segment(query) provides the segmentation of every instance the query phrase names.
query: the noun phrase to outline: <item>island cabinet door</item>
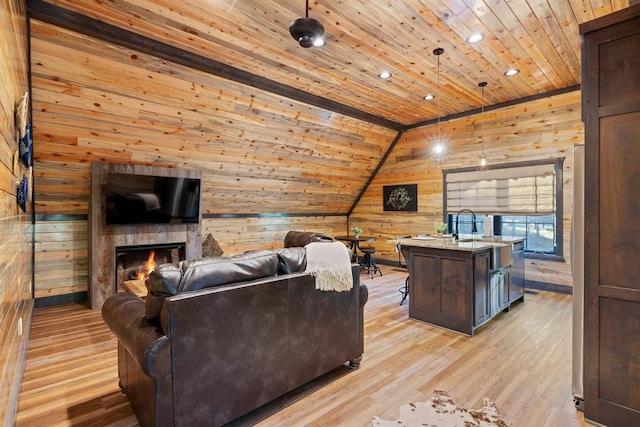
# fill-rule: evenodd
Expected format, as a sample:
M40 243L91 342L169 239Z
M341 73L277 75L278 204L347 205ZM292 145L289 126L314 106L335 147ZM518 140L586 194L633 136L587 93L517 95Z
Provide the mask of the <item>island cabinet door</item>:
M460 253L453 251L424 250L420 248L410 252L408 260L410 293L409 304L409 317L415 319L471 335L473 334L473 314L472 295L473 281L472 258L468 253Z
M439 313L441 302L440 297L441 293L440 276L440 257L423 254L417 254L413 253L410 264L413 268L410 274L410 293L409 304L410 316L425 321L431 321L427 313Z
M489 252L485 252L474 255L474 325L475 327L479 326L488 320L491 315L489 302L490 298L489 273L490 257Z

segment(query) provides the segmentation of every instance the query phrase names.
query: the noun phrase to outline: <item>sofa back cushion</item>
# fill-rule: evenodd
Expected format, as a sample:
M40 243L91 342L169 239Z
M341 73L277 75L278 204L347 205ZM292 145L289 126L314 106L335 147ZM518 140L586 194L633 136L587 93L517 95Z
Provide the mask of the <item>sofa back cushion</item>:
M277 275L301 272L304 272L306 268L306 249L303 247L291 247L287 248L278 248L274 249L278 256L279 261Z
M276 275L278 267L278 254L272 250L258 250L228 257L216 257L187 260L180 262L182 278L177 292L191 291L233 283L243 282Z
M330 242L334 240L331 236L322 233L314 232L289 231L285 237L283 245L285 248L292 247L303 247L312 242L316 242L325 241Z

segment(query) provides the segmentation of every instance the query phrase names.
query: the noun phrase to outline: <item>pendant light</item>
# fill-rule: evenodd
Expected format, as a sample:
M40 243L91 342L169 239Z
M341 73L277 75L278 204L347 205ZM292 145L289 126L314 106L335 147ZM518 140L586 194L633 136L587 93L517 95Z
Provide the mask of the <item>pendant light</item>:
M320 47L324 46L325 42L323 38L324 32L324 26L318 21L308 17L309 5L308 0L306 0L305 18L299 18L295 20L290 24L289 28L291 36L304 48L316 47Z
M437 48L433 50L433 54L437 56L437 110L436 136L436 140L431 150L431 159L437 162L444 160L446 157L446 148L441 138L440 131L440 114L441 116L440 106L440 57L444 52L444 48Z
M484 152L484 137L483 133L484 121L484 89L487 85L487 82L481 82L477 85L481 88L481 97L482 101L481 106L481 125L480 129L481 145L481 151L480 164L481 168L485 168L487 165L487 158Z

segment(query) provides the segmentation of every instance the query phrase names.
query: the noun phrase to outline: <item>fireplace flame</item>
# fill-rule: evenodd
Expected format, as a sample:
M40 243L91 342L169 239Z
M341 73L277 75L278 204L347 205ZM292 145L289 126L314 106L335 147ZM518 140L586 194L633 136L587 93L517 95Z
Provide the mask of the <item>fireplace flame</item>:
M154 271L156 267L155 258L155 251L151 250L147 261L146 261L144 270L141 270L137 272L136 279L141 280L148 278L150 273Z

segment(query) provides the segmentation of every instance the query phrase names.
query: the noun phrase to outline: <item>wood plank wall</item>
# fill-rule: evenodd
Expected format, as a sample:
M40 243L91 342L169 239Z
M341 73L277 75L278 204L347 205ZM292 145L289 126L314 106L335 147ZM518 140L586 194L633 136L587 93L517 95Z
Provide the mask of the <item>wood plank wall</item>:
M36 299L79 293L88 291L88 220L38 220L35 227L35 276L34 281L36 285L34 295Z
M8 0L0 8L0 73L0 167L0 278L0 379L0 425L13 425L26 350L26 341L30 325L32 306L31 294L32 280L32 258L31 241L32 237L31 206L26 214L17 207L16 200L17 183L25 176L29 176L31 172L19 163L14 169L14 154L18 149L17 138L18 134L14 119L16 102L28 89L28 71L26 5L26 0ZM21 320L23 333L19 336L18 325Z
M91 164L94 160L202 170L203 176L203 236L212 231L227 254L280 245L288 229L311 230L337 234L345 234L347 213L397 132L215 77L33 20L31 24L32 76L34 105L35 207L38 219L36 229L36 298L63 296L71 292L86 291L87 247L86 238Z
M86 237L91 162L95 160L198 169L203 171L203 237L211 231L227 254L280 245L286 231L291 229L316 230L340 235L347 231L347 213L396 136L397 132L221 79L133 51L108 44L32 19L31 33L35 136L35 208L39 218L36 228L36 297L57 296L86 289L87 250ZM440 124L443 134L450 138L450 156L443 164L433 164L427 153L427 141L434 136L433 125L406 132L349 219L377 237L382 258L398 259L388 238L411 233L431 231L434 220L442 215L442 169L473 165L478 156L480 120L484 122L485 150L491 161L503 162L565 156L565 242L568 242L572 179L571 146L582 141L583 131L579 111L579 91L509 107ZM383 215L381 200L382 184L419 183L420 211L416 214ZM561 284L571 284L568 263L527 261L527 277L531 280ZM79 215L79 220L67 220L67 215ZM63 221L49 221L61 213Z
M86 220L58 220L54 218L36 222L35 265L35 299L50 298L54 300L67 295L88 291L88 261L87 236L88 224ZM347 216L336 216L269 217L261 218L223 218L205 219L202 223L202 234L203 238L210 233L215 237L226 255L241 253L249 250L281 247L286 233L290 230L320 231L335 235L346 233Z
M478 165L483 140L485 153L490 163L503 163L565 157L563 173L563 234L565 262L526 259L526 278L533 281L572 286L569 251L571 218L573 201L573 145L584 143L584 130L580 115L580 90L568 93L486 112L484 116L476 115L441 123L440 131L442 136L448 140L448 156L445 161L436 164L431 158L429 150L436 133L436 126L427 126L408 131L402 137L354 211L350 218L350 226L357 225L364 229L365 234L377 236L378 240L375 245L382 253L378 257L398 262L394 244L387 241L399 236L434 232L433 223L443 219L443 196L442 169L448 169ZM418 183L418 212L382 212L382 186L387 185Z
M89 188L89 165L94 160L115 161L202 170L206 191L203 195L203 213L318 213L347 212L396 133L391 130L309 106L116 46L32 20L32 71L37 168L36 213L86 214Z
M346 234L347 214L340 216L319 216L256 218L211 219L203 221L203 238L210 232L218 240L225 254L241 253L249 250L282 247L285 235L289 230L320 231L333 235Z

